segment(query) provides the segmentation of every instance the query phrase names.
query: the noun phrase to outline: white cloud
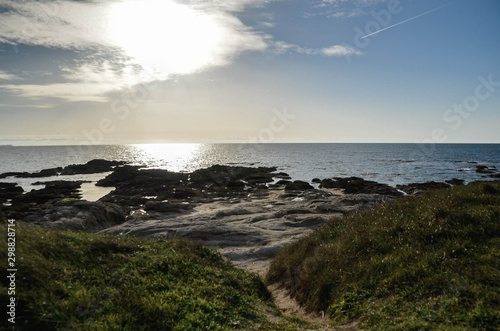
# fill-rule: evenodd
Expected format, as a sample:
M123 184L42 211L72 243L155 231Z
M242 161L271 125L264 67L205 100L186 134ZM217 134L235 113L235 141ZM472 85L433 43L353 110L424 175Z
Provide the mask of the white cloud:
M298 45L294 44L290 44L282 41L276 41L273 45L273 49L276 54L280 55L293 52L294 53L304 54L309 55L321 55L331 57L338 57L355 55L359 56L364 54L362 52L354 49L352 47L340 45L335 45L325 48L310 48L302 47Z
M387 0L319 0L314 7L321 9L320 15L324 15L330 18L347 18L364 14L366 14L368 8L375 6L386 1Z
M214 10L214 9L232 12L236 12L241 11L248 7L261 7L271 2L277 0L181 0L181 2L189 4L199 8Z
M75 67L62 67L61 76L70 82L44 85L4 85L3 87L23 96L32 98L55 97L71 101L106 101L106 93L144 83L169 79L174 75L195 73L209 68L229 64L241 53L247 51L264 51L267 46L264 37L243 24L230 12L240 10L248 5L262 5L268 1L190 1L182 4L169 0L96 0L92 2L60 1L42 1L28 0L23 2L4 0L0 4L9 9L0 13L0 43L22 44L73 50L83 54ZM90 55L90 50L95 51L98 55ZM0 71L0 79L11 76L4 76Z
M321 49L321 54L325 55L326 56L334 56L338 57L354 55L362 55L363 53L348 46L336 45L334 45L327 48L325 48Z
M0 70L0 81L3 80L9 81L14 80L20 80L21 78L17 76L2 70Z

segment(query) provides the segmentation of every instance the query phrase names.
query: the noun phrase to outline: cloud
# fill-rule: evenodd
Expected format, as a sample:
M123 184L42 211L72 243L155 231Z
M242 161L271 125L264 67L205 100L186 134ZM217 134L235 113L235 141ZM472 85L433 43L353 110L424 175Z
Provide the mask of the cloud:
M321 49L321 54L322 54L326 56L333 56L338 57L354 55L362 55L363 53L348 46L336 45L332 46L329 46L331 47Z
M367 13L367 8L375 6L386 1L387 0L320 0L316 2L315 7L321 10L318 14L319 15L327 16L329 18L347 18L365 14ZM308 16L314 16L314 15L308 12Z
M200 8L214 10L220 10L232 12L239 12L243 10L248 7L260 7L264 6L269 3L277 0L181 0L183 3L191 5L196 8Z
M273 45L273 49L276 54L280 55L288 53L296 53L310 55L321 55L329 57L339 57L355 55L359 56L364 54L363 52L356 50L349 46L339 45L334 45L329 47L323 48L310 48L302 47L298 45L294 44L290 44L282 41L276 41Z
M165 0L147 0L41 1L29 0L20 2L7 0L0 3L0 43L33 45L56 49L72 50L80 56L74 65L61 66L61 83L38 85L34 84L4 85L3 88L22 96L34 98L55 97L70 101L106 101L108 93L140 84L145 84L161 80L167 80L176 75L194 73L214 67L228 65L240 54L247 51L263 51L268 47L264 36L244 25L232 12L241 10L246 6L263 5L269 1L191 1L177 2ZM0 80L12 76L0 72Z
M7 81L16 80L20 80L21 78L15 75L14 75L2 70L0 70L0 81L3 80Z
M15 108L38 108L47 109L52 108L56 105L52 104L9 104L0 104L0 109L3 108L10 108L8 109Z

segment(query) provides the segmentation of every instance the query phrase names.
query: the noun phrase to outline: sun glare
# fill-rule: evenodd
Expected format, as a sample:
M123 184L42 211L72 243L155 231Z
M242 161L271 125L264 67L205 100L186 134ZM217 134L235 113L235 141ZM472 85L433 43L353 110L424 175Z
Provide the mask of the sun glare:
M142 162L146 162L149 167L155 167L164 168L173 171L182 171L193 170L192 167L196 167L196 163L194 160L203 146L202 144L195 144L183 143L177 144L172 143L168 144L139 144L131 145L135 150L138 157Z
M217 17L201 13L187 6L164 0L126 0L114 4L110 7L107 33L112 42L121 48L140 65L145 69L166 75L191 73L210 65L216 58L218 47L223 40L224 30L217 21Z

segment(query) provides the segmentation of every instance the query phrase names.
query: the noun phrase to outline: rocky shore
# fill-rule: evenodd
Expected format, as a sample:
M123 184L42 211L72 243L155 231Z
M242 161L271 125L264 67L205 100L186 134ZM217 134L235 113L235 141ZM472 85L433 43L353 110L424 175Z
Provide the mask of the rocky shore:
M294 181L288 175L272 167L262 167L254 168L218 165L188 173L179 173L128 165L118 161L92 160L86 164L43 170L37 173L5 173L0 177L35 178L49 177L51 179L40 183L43 188L26 193L14 183L0 183L0 218L5 219L12 218L27 223L49 227L155 238L185 238L200 242L219 251L226 258L239 266L262 275L273 257L281 248L314 230L333 216L340 216L409 194L418 194L423 190L464 184L459 180L410 184L395 187L355 177L315 179L310 182ZM98 182L98 186L115 188L108 194L95 202L81 200L79 191L82 181L57 181L57 175L111 173ZM478 166L476 171L497 179L499 172L495 169Z

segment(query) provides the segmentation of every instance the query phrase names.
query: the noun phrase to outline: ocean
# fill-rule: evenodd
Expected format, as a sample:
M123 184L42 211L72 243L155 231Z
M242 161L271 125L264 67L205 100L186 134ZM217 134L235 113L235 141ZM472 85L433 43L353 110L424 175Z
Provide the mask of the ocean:
M279 171L287 172L295 180L304 180L309 182L314 178L348 177L355 176L392 185L431 181L442 181L454 178L462 179L468 182L488 179L482 174L476 172L476 166L485 166L500 170L500 144L342 144L168 144L122 145L69 146L0 146L0 173L15 171L35 172L43 169L85 163L96 158L125 161L131 164L140 165L150 168L159 168L175 171L191 171L216 164L250 166L277 166ZM100 174L95 176L86 175L78 178L95 181L104 175ZM21 182L15 178L7 178L0 181ZM24 189L32 188L29 182L24 181ZM44 181L41 177L36 181Z

